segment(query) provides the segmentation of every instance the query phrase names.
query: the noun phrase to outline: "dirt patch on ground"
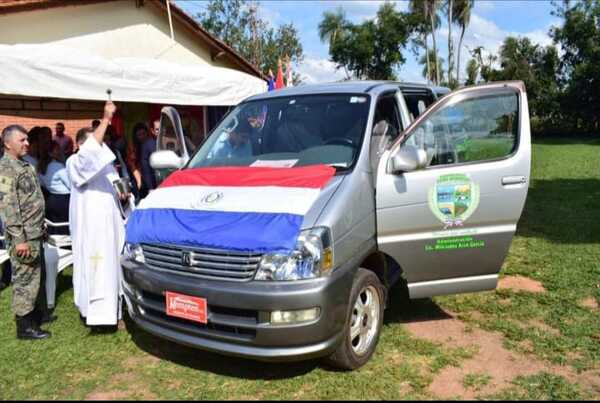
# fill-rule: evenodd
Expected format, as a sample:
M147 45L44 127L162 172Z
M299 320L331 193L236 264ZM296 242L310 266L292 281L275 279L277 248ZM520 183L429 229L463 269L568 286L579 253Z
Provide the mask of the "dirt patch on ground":
M155 366L159 364L161 360L159 358L149 354L145 354L144 356L136 356L127 358L124 362L124 366L128 369L132 369L133 370L142 366Z
M569 367L556 366L539 360L532 356L508 350L503 345L503 335L496 332L489 332L476 327L466 331L466 325L450 312L446 312L446 318L406 323L408 330L416 337L426 339L433 342L442 343L449 347L456 347L471 348L478 352L471 358L467 359L461 363L461 367L446 367L437 374L429 387L429 391L438 398L450 398L471 399L496 393L509 386L511 381L518 376L536 374L543 371L549 372L564 377L572 382L576 382L589 389L596 390L600 385L600 378L588 373L582 374L577 374ZM489 376L489 381L477 390L464 385L465 376L481 376L481 374Z
M156 365L161 360L151 355L148 355L131 357L125 360L124 365L126 372L119 373L112 376L104 386L88 394L84 400L130 400L134 399L151 400L156 400L158 397L153 393L149 391L145 380L141 379L135 370L141 366Z
M580 303L581 306L594 310L599 308L599 305L597 299L593 297L588 297L590 298L587 298Z
M131 399L132 397L131 393L120 391L114 391L110 392L93 392L89 394L85 397L85 400L118 400Z
M547 291L540 282L526 277L520 276L507 276L509 277L504 277L499 280L498 285L498 289L510 289L516 291L523 291L535 293L543 293Z

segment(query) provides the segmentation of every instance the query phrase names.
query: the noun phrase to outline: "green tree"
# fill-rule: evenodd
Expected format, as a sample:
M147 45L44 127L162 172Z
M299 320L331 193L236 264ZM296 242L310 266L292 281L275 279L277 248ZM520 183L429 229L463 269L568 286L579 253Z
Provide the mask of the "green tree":
M561 81L564 86L564 94L561 100L561 108L565 119L569 120L573 128L588 131L600 131L600 0L582 0L577 2L564 1L563 3L556 3L553 14L563 19L562 26L552 29L550 33L556 44L560 45L563 52L560 65L561 75Z
M329 11L324 12L323 19L319 24L318 29L321 42L328 42L330 54L333 44L339 39L344 39L345 35L347 35L350 24L346 19L344 11L342 7L338 7L336 11L333 12ZM343 66L346 74L346 78L349 78L349 73L345 66Z
M424 8L421 0L409 0L409 9L410 13L409 15L411 30L414 36L411 40L412 46L412 51L417 58L422 47L425 51L426 61L426 68L427 74L424 76L431 82L430 78L431 62L429 58L430 55L428 43L428 36L430 31L429 27L429 23L424 13Z
M470 22L471 11L474 6L474 0L454 0L454 11L455 21L457 25L461 28L461 33L459 43L457 50L456 80L457 83L460 83L460 72L461 66L460 61L462 48L462 44L464 37L465 32Z
M338 68L344 67L359 79L378 79L387 80L396 78L393 70L406 62L401 50L406 46L409 36L409 23L407 15L396 10L394 4L386 3L380 7L374 20L369 20L359 24L347 23L344 34L337 36L334 42L330 42L330 59L337 64ZM322 22L328 17L325 13Z
M301 63L304 57L303 52L303 48L299 38L298 30L292 23L280 25L276 30L269 28L263 36L263 54L260 66L262 71L267 71L271 68L274 72L278 65L279 58L289 57L292 63L298 64ZM293 81L296 86L301 82L300 76L295 72L293 72Z
M423 77L424 77L430 81L434 82L437 76L441 77L441 80L444 81L444 74L443 69L444 59L440 57L434 57L432 48L429 52L429 56L425 55L422 55L418 62L419 64L424 66L422 72ZM427 62L430 60L437 60L438 64L437 67L432 63Z
M336 40L344 35L347 29L349 24L345 17L345 13L342 7L338 7L335 11L326 11L323 15L323 20L319 23L318 28L320 40L323 42L328 42L330 48Z
M246 0L210 0L204 11L198 13L197 18L203 27L229 45L236 49L245 47L249 39L247 33L249 12L245 10Z
M532 43L528 37L506 37L500 49L499 56L500 68L491 70L489 74L490 81L521 80L525 83L528 95L529 106L532 117L542 124L554 121L559 111L555 109L559 91L559 62L558 53L554 46L543 47L537 44Z
M298 29L291 23L278 26L276 30L258 16L259 5L245 0L210 0L207 4L205 10L197 15L200 24L211 33L218 37L265 73L270 69L276 71L279 59L289 57L293 64L301 63L304 57L302 44L299 39ZM300 77L294 72L293 79L295 84L300 83Z
M477 83L477 79L479 72L479 65L475 59L470 59L468 63L466 68L467 76L465 83L465 85L473 85Z
M455 88L453 71L454 65L454 44L452 32L452 28L454 24L456 19L456 15L454 14L455 8L454 0L446 0L445 9L446 14L447 18L448 32L448 73L447 75L448 79L448 83L451 88Z
M439 28L440 24L440 19L438 13L441 6L441 0L422 0L424 11L425 16L429 19L430 25L430 31L432 36L433 48L433 52L436 58L438 57L436 38L435 32ZM436 78L435 84L439 84L441 82L439 72ZM439 65L438 61L434 60L435 66Z
M477 61L479 73L483 81L487 82L491 81L492 66L496 61L498 57L493 54L488 52L487 57L485 54L486 50L483 46L479 46L469 51L472 57Z
M434 53L429 51L429 46L428 39L432 32L431 27L430 17L428 13L428 4L422 0L410 0L409 3L409 16L408 14L409 29L413 36L411 40L412 46L412 50L416 58L420 53L420 49L424 49L426 58L426 67L429 72L434 61L428 58ZM435 25L435 29L439 29L441 22L437 13L434 21ZM437 75L433 76L428 73L426 77L432 82L437 82Z

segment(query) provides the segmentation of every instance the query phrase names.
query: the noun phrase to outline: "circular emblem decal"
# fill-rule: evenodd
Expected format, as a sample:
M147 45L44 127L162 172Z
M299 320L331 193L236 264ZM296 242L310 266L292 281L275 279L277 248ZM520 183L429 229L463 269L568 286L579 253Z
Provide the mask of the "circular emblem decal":
M213 204L217 202L223 198L223 193L216 191L218 192L213 192L205 196L201 199L202 204Z
M472 215L477 208L479 203L479 186L468 176L464 174L449 174L440 176L429 192L429 206L434 215L444 224L444 229L455 227L461 227L466 220Z

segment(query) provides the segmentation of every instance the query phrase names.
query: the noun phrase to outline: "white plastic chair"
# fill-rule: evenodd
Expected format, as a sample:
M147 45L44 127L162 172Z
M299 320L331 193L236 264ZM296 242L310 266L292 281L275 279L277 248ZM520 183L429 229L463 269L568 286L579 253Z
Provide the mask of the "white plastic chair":
M0 266L2 265L10 259L9 255L8 250L4 249L5 247L5 239L1 234L0 236L0 242L4 245L2 249L0 249Z
M70 235L49 235L48 241L45 242L44 246L46 269L46 290L48 305L50 309L54 307L55 303L56 285L56 281L58 274L68 267L73 264L73 256L71 248L72 242ZM54 223L46 218L46 224L48 228L61 228L68 227L70 223Z

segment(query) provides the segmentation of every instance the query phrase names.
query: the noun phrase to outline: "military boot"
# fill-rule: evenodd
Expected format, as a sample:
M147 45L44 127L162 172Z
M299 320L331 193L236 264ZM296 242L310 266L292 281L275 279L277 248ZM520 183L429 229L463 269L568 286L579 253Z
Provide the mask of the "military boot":
M45 339L51 337L51 333L44 331L38 327L33 317L33 313L29 314L21 317L16 315L17 335L17 339L25 339L34 340Z

